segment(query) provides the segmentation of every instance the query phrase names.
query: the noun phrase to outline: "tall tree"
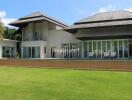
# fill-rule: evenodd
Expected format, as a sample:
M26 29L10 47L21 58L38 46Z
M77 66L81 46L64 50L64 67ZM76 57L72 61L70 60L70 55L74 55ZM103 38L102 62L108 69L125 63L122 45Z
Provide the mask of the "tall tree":
M3 24L0 20L0 39L1 41L4 37L4 29Z
M5 27L4 30L4 38L9 39L13 39L13 35L16 31L16 29L15 28L11 28Z
M22 31L20 27L20 29L12 28L4 27L4 38L9 39L11 39L21 41L22 37Z

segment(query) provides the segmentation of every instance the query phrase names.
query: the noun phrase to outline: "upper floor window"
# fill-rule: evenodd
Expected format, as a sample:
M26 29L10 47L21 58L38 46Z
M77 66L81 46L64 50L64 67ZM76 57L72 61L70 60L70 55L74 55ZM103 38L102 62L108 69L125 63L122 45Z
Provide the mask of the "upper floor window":
M38 32L34 32L33 35L33 40L40 40L40 33Z

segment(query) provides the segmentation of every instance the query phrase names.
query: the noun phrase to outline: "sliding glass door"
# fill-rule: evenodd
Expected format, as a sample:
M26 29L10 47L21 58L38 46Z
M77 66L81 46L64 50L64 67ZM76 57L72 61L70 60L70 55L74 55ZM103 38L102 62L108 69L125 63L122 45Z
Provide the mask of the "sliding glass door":
M23 47L23 58L40 58L40 47Z

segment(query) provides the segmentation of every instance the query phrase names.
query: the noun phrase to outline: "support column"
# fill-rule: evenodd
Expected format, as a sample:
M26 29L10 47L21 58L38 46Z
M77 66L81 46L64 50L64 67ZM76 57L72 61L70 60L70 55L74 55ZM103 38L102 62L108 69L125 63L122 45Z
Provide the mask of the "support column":
M44 51L44 47L40 47L40 59L44 59L45 58L44 54L45 56Z
M81 45L82 49L82 53L81 51L82 57L83 59L84 57L84 43L83 41Z
M23 59L23 47L21 47L21 59Z
M3 55L2 47L1 45L0 48L0 59L2 59L2 53Z

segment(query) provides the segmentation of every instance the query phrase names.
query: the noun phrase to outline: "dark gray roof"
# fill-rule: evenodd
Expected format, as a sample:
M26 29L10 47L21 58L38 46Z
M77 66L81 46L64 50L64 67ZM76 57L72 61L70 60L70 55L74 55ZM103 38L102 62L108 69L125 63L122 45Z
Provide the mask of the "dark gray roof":
M131 21L129 20L125 20L123 21L114 21L106 22L108 21L104 22L94 23L90 23L84 24L86 23L82 24L78 24L70 26L64 29L73 29L84 28L88 28L99 27L112 26L126 25L132 25L132 19Z
M132 12L126 11L110 11L112 12L107 12L99 13L95 15L84 19L77 22L75 23L80 23L91 22L102 21L113 20L126 19L132 18Z
M41 21L46 20L50 22L58 25L64 28L68 26L62 22L55 19L54 18L47 15L39 12L34 12L36 13L33 13L29 15L25 16L14 22L13 22L9 24L15 26L20 26L27 23L32 22Z
M101 13L95 15L82 20L78 22L74 23L75 24L64 29L65 30L69 32L72 32L78 29L89 28L103 27L110 26L117 26L128 25L132 25L132 12L126 11L115 11L111 12L107 12Z
M35 12L31 14L23 17L19 19L25 19L35 17L39 17L45 15L46 17L46 14L42 14L41 12Z

